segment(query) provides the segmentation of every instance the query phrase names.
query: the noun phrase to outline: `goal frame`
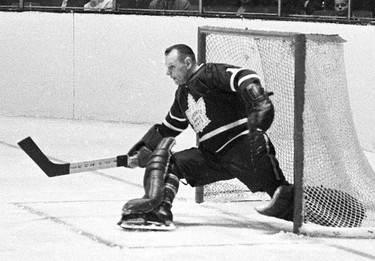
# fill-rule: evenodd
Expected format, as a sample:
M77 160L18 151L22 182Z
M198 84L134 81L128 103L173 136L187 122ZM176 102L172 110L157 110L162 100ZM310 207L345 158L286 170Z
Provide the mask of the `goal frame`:
M287 137L282 133L283 147L281 159L287 180L294 184L293 233L317 236L367 238L375 238L375 201L373 185L375 183L374 172L366 158L357 138L351 111L348 101L347 83L345 77L343 44L346 41L336 34L310 34L202 26L198 28L197 59L199 64L210 62L232 63L239 66L249 66L264 74L265 87L275 85L284 101L293 100L293 104L283 102L284 109L280 107L281 121L274 122L275 129L269 132L278 131L284 123L287 130ZM232 189L233 183L224 181L216 187L209 185L195 188L195 202L200 203L206 200L228 198L238 200L254 198L261 200L257 195L248 195L249 190L244 186L235 182L234 187L238 184L240 193ZM318 95L322 94L329 95L329 105L319 103L324 99ZM272 53L267 45L278 47L277 53ZM321 179L314 180L316 171L321 172ZM230 44L232 48L226 51L222 44ZM320 113L321 117L315 117L316 111ZM331 126L324 121L331 120ZM289 77L284 79L285 71ZM276 66L276 71L269 68ZM334 151L325 149L331 147ZM255 48L251 43L256 42ZM320 108L326 109L321 113ZM321 155L325 160L316 156ZM323 145L316 146L316 142ZM338 177L337 181L331 177ZM222 196L215 197L223 192ZM331 157L336 152L337 156Z
M291 38L295 44L294 52L295 52L294 98L294 128L293 132L294 140L294 152L293 157L294 167L293 172L294 196L293 232L299 234L302 225L303 197L303 187L304 153L304 141L303 137L304 133L304 125L303 118L305 99L305 81L306 77L305 73L306 51L306 35L302 34L294 33L239 29L206 26L198 28L198 49L197 60L199 64L206 63L206 36L210 33L224 33L230 35L239 35L243 36L250 35L253 37L260 36L268 36L272 35L272 37ZM196 203L202 203L204 200L204 186L196 187L195 194L195 199Z

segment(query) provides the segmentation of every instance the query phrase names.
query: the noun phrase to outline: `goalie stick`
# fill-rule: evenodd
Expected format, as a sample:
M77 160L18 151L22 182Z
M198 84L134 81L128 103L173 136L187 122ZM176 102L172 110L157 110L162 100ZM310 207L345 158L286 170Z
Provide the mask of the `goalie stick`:
M108 158L95 160L78 162L74 163L65 163L61 164L52 162L48 158L40 149L32 139L30 136L17 143L21 149L43 170L48 177L53 177L77 173L117 167L134 167L138 165L137 156L131 157L127 155L120 155L112 158Z

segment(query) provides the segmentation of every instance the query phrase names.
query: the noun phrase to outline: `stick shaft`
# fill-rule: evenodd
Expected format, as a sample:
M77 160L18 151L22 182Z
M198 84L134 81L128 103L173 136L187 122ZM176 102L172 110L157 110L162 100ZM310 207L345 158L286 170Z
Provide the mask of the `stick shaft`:
M73 163L70 164L69 172L72 173L77 173L89 171L95 171L93 170L112 168L118 167L117 162L117 158L109 158L105 159L100 159L96 160L79 162Z
M111 158L99 159L95 160L78 162L74 163L67 163L61 164L50 161L47 156L46 156L32 139L31 137L28 137L23 140L17 143L25 153L43 170L48 177L52 177L84 172L118 167L134 167L138 165L138 161L136 156L130 157L127 155L121 155Z

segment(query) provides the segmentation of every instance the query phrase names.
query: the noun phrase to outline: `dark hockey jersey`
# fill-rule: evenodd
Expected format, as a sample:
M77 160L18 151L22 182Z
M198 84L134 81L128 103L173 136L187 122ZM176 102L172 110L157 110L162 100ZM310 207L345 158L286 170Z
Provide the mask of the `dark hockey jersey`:
M160 132L164 136L177 136L190 125L198 135L199 141L199 146L211 152L219 152L232 141L241 136L249 133L247 126L247 114L244 102L239 92L239 86L243 84L247 85L252 82L256 81L260 81L258 76L254 71L226 64L221 64L207 63L200 66L198 70L189 80L186 84L179 86L175 94L175 99L169 111L160 128Z

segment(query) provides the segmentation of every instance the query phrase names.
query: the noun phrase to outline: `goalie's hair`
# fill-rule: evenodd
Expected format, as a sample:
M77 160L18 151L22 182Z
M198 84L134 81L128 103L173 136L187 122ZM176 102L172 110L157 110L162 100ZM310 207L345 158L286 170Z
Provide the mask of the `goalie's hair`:
M190 59L194 62L196 62L196 58L194 53L192 49L188 46L184 44L176 44L169 47L165 50L165 55L167 55L173 50L177 50L179 53L179 57L180 61L182 61L187 57L192 58Z

